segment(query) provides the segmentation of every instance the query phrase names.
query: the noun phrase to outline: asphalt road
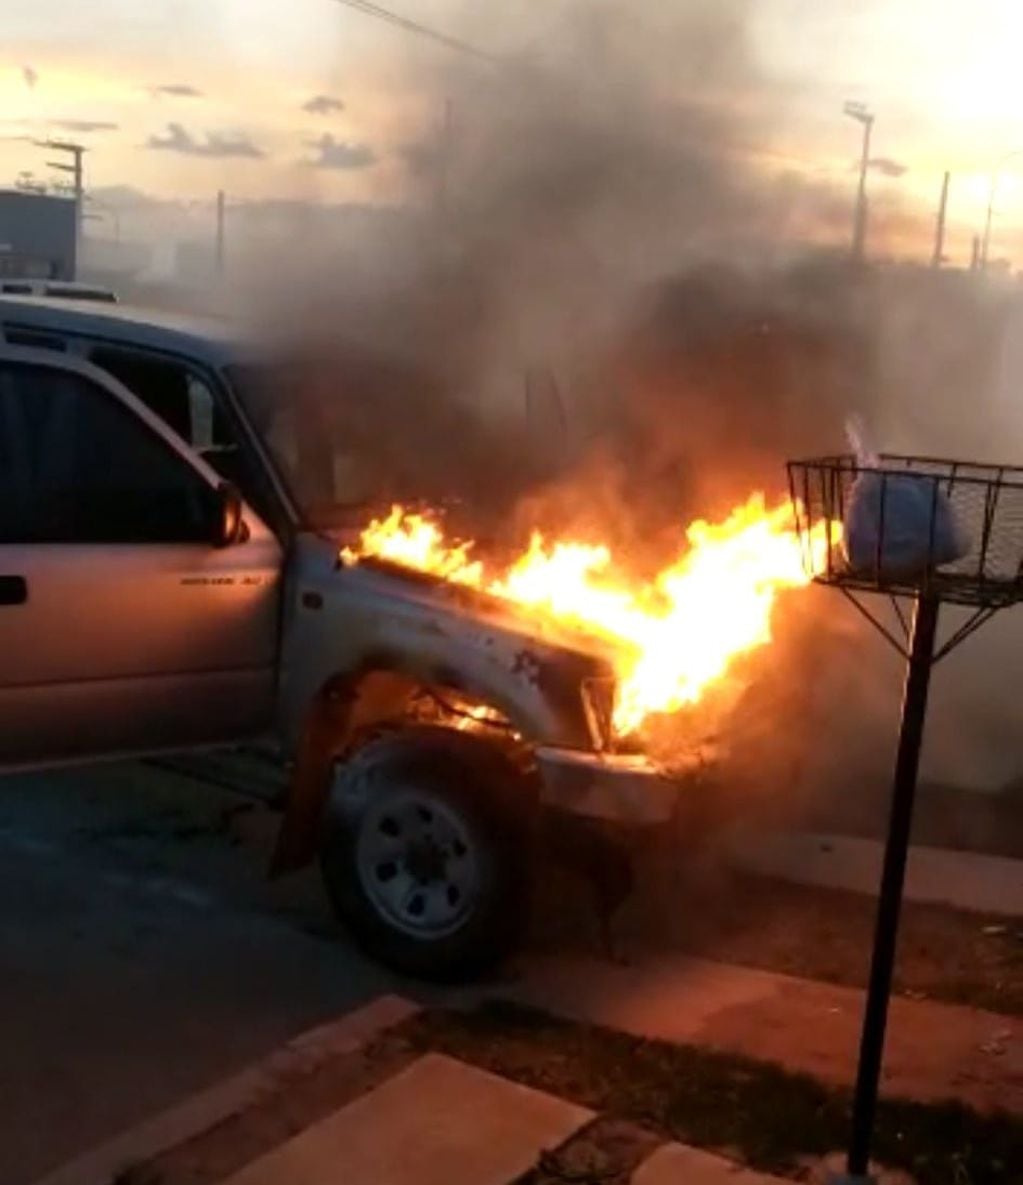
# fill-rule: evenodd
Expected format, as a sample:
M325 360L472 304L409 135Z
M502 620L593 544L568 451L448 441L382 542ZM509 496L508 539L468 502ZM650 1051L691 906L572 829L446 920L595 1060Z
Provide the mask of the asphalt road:
M0 1182L20 1185L266 1053L294 1034L400 985L351 949L332 921L314 871L271 885L263 876L275 818L264 806L206 784L137 763L0 779L0 1142Z

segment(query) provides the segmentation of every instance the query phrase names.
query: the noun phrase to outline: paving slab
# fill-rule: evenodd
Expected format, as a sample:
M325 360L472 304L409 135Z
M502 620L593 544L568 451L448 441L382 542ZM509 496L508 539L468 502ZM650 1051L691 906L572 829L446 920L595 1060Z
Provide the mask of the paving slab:
M232 1176L225 1185L419 1185L507 1185L529 1169L543 1150L559 1145L594 1117L593 1112L441 1055L429 1053L380 1086L346 1106Z
M659 1148L638 1167L632 1178L631 1185L783 1185L780 1179L753 1171L724 1158L677 1143L670 1143Z

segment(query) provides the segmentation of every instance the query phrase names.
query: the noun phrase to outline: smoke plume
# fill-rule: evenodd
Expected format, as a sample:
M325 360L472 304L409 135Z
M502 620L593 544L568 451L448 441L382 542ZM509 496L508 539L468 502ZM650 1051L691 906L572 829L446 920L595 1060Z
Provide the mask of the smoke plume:
M508 5L482 22L476 5L451 30L500 54L497 64L444 55L408 68L425 112L422 126L404 128L391 156L414 200L339 247L296 231L283 251L247 277L263 330L290 359L302 359L297 431L347 441L353 464L302 468L318 499L364 506L389 497L445 503L468 532L516 546L533 527L602 537L639 567L668 559L689 518L722 513L756 488L783 494L785 456L842 448L841 422L852 409L866 414L884 445L919 451L988 451L988 438L962 406L963 390L987 382L994 328L990 313L964 285L935 285L933 276L850 270L845 261L852 195L792 175L774 176L757 152L776 116L777 88L760 73L746 35L753 0L615 4ZM794 748L819 784L864 786L883 778L898 687L898 668L872 652L836 597L808 596L760 662L759 735L775 739L755 749L777 782L790 778ZM812 736L834 737L827 761ZM817 251L822 231L832 234L832 253Z
M776 292L764 272L789 250L780 244L790 206L747 147L762 141L771 116L771 89L760 80L746 41L747 0L666 6L647 0L635 5L566 2L529 18L505 12L487 39L523 49L489 65L447 55L412 73L432 121L403 139L394 155L419 203L394 227L340 255L291 240L292 284L283 258L274 258L274 291L288 294L270 310L276 336L324 364L340 393L376 358L397 385L375 399L381 416L377 435L393 485L396 464L408 469L406 485L435 497L440 476L461 501L487 487L489 505L475 507L505 520L509 505L537 492L538 478L554 482L548 509L577 500L564 494L578 470L604 469L604 486L673 522L715 500L746 496L750 482L778 485L786 426L794 424L789 378L800 350L807 370L796 378L831 412L830 394L853 346L812 292ZM452 416L477 448L450 440ZM485 35L467 14L463 35L478 42ZM397 407L416 430L402 434Z

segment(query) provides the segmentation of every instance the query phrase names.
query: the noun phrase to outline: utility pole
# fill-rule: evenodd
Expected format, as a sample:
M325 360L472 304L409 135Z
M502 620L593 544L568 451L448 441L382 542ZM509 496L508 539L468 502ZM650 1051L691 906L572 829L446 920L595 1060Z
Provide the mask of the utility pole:
M873 125L875 117L863 103L850 101L845 104L843 110L846 115L860 123L863 128L862 146L857 201L855 213L851 256L854 263L864 262L867 226L867 204L866 183L870 157L870 147Z
M989 183L989 192L983 236L980 252L979 267L983 272L987 270L994 209L1000 173L1005 164L1014 158L1023 154L1023 149L1014 149L1001 157L996 163L992 171Z
M72 189L75 206L74 217L75 223L72 268L72 280L77 276L78 257L82 235L84 186L83 181L83 157L86 150L84 146L71 142L50 139L36 142L37 146L44 147L71 157L71 164L66 161L50 161L46 162L49 167L72 175Z
M982 244L979 254L979 266L981 271L986 271L988 259L994 203L997 184L997 174L993 174L989 184L989 193Z
M216 227L215 254L216 272L219 279L223 276L225 263L225 194L223 190L219 190L217 194L216 207Z
M936 225L934 250L932 260L932 267L941 268L943 256L948 194L950 181L950 172L945 170L942 187Z
M452 104L449 97L445 101L436 168L437 188L436 198L438 213L443 217L447 210L450 162L452 143Z

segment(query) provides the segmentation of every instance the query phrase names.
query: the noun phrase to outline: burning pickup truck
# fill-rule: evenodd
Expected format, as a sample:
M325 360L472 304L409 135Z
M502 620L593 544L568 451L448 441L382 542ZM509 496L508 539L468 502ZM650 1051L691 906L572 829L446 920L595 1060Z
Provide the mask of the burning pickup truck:
M369 951L398 970L444 979L476 971L500 956L516 938L539 821L553 812L595 827L650 827L672 819L680 783L641 753L643 721L695 702L737 654L767 641L774 593L807 580L787 507L769 510L756 498L721 525L694 524L679 559L644 586L622 581L604 549L536 538L519 559L495 568L464 542L447 544L435 520L397 508L353 533L323 512L336 498L337 448L314 434L315 457L294 433L295 407L252 377L261 360L226 328L129 309L0 299L0 688L0 767L11 769L125 754L147 754L277 736L294 768L274 865L286 871L319 856L335 910Z

